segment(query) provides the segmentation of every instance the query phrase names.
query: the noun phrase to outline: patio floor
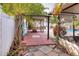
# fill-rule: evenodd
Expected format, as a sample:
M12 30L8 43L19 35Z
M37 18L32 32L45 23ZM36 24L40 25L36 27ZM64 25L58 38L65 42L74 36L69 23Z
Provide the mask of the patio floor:
M69 56L71 55L67 54L67 52L62 48L55 45L41 45L43 46L39 45L41 46L33 46L27 47L24 51L20 51L18 55L19 56Z
M25 37L24 35L24 40L21 42L24 43L28 46L39 45L49 45L54 44L54 41L51 39L47 39L47 35L46 34L41 32L36 32L38 33L28 33Z
M56 47L55 49L54 46L55 45L43 45L45 46L40 46L28 47L28 51L26 52L24 56L69 56L65 51L60 49Z
M38 33L28 33L25 37L24 35L24 40L21 42L25 44L26 49L24 51L20 51L18 55L21 56L69 56L66 52L66 51L59 47L53 44L56 44L54 43L56 42L51 39L47 40L47 35L46 34L41 32L36 32ZM26 46L27 46L27 47L26 48ZM56 47L55 48L55 46L56 46Z

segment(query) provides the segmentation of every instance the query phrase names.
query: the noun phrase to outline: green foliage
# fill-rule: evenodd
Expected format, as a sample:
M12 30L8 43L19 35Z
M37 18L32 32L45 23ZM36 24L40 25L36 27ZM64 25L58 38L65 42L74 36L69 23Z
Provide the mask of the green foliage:
M3 11L8 14L11 15L24 14L43 14L43 12L44 8L42 4L38 3L4 3L3 5L2 3L3 9Z
M52 15L50 19L52 24L53 24L58 22L58 18L59 17L55 16Z
M79 21L74 21L74 25L77 26L79 26Z
M3 11L9 15L15 16L19 14L20 14L33 15L31 14L35 15L39 15L46 14L42 11L44 10L44 6L42 4L38 3L4 3L3 5L2 3L3 9ZM26 18L27 22L28 20L29 26L33 27L33 24L32 23L34 19L30 16L31 17L28 16L23 17Z

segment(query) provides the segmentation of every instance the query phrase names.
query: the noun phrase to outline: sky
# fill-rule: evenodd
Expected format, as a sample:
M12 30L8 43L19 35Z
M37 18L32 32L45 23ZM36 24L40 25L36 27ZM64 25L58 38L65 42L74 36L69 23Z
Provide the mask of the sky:
M53 11L54 7L55 7L55 3L43 3L44 7L49 9L44 10L44 11L49 13L49 12Z

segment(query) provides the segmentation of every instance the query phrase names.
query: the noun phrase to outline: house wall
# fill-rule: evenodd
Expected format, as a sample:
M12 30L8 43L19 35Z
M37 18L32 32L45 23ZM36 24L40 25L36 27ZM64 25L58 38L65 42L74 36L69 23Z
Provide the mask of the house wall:
M13 17L11 17L2 12L0 14L0 56L6 56L9 51L10 48L13 40L14 38L14 37L15 23Z
M2 53L1 54L2 42L2 36L1 35L2 31L1 27L2 29L2 25L1 16L0 18L0 56ZM1 10L1 6L0 8L0 17L2 12Z
M2 55L7 55L7 53L9 50L11 45L14 38L14 29L15 31L14 27L15 29L14 24L14 19L10 18L8 15L4 14L2 14Z

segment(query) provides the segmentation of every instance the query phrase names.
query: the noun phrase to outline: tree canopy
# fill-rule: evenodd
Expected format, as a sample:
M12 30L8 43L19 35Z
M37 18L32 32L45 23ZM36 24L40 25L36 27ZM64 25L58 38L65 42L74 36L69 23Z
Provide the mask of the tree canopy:
M22 14L39 14L37 15L42 14L43 14L43 12L44 8L42 4L38 3L4 3L3 5L2 3L3 11L9 15L13 15Z
M5 13L9 15L14 16L22 14L31 15L43 15L44 13L43 9L44 11L44 6L42 4L38 3L4 3L2 4L1 4L3 8L2 8ZM32 24L33 20L33 18L31 17L25 16L26 20L30 23L28 24Z
M59 22L58 21L58 17L53 15L50 17L50 19L52 24Z

